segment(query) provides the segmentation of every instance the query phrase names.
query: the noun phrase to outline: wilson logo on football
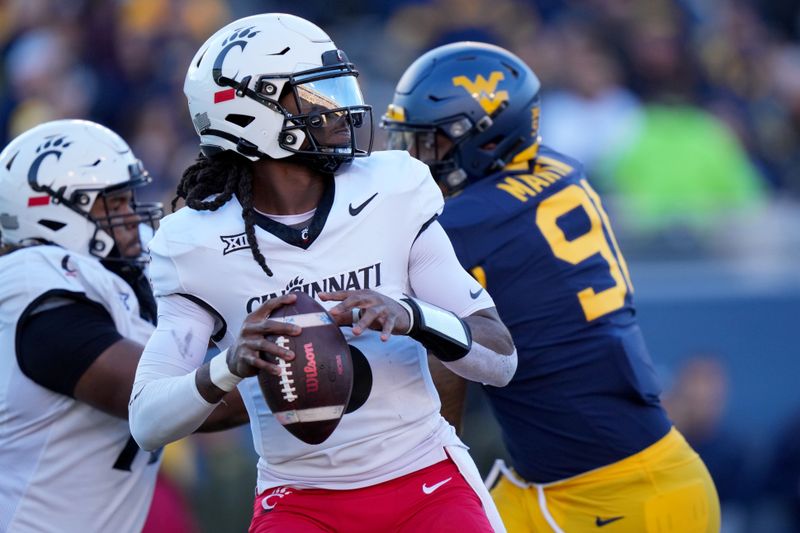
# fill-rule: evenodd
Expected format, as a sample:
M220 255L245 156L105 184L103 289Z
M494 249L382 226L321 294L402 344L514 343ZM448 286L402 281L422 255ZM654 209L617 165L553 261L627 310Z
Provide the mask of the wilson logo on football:
M306 393L315 393L319 390L318 376L313 343L308 343L304 345L306 361L306 366L303 368L306 376Z
M280 369L277 375L266 370L258 372L258 382L265 400L276 421L297 438L309 444L320 444L330 436L338 425L349 402L353 388L354 369L349 346L340 328L322 305L303 292L297 292L295 302L275 309L269 316L269 320L299 326L302 330L296 335L277 335L266 337L282 348L291 350L296 356L289 362L279 358L270 358Z

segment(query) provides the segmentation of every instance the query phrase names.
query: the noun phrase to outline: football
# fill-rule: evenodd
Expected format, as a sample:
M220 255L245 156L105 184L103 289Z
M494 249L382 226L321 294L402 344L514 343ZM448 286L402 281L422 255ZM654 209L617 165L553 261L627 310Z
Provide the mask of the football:
M258 376L259 383L267 404L275 417L292 435L309 444L320 444L332 434L342 417L348 404L353 386L353 366L348 345L344 336L332 318L320 304L303 292L298 292L295 304L280 307L271 314L270 319L293 323L303 328L299 336L268 336L269 340L295 353L295 359L289 362L274 357L283 372L278 376L262 370Z

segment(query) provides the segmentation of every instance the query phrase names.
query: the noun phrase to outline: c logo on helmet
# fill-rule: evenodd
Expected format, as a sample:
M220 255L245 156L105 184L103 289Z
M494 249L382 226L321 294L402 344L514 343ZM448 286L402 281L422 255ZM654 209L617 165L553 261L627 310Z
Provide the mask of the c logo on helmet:
M37 148L36 152L40 154L34 159L28 172L28 181L32 189L38 192L46 192L46 189L39 185L38 180L38 175L39 169L44 159L51 155L55 155L59 160L64 148L70 147L71 143L67 141L65 137L55 135L46 137L46 141ZM43 149L43 152L39 153Z
M504 74L499 71L493 71L489 76L488 80L479 73L474 81L470 80L467 76L457 76L452 79L453 85L462 87L479 103L486 113L490 115L505 101L509 99L507 91L496 91L497 87L500 81L504 80Z
M261 32L259 31L251 31L255 28L253 26L242 29L240 28L235 29L232 34L227 37L223 42L223 47L215 59L212 69L212 77L217 85L223 87L228 87L228 85L220 82L222 75L222 66L227 55L232 48L239 47L243 52L249 41L243 39L249 39ZM232 78L234 81L238 72Z

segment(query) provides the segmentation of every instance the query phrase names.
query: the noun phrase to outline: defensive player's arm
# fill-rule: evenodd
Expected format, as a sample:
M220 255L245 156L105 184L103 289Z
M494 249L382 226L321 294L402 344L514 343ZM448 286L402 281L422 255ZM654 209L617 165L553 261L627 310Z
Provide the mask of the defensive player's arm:
M457 434L461 434L463 427L463 419L466 403L467 381L446 367L444 363L434 353L428 352L428 359L429 370L435 387L440 398L441 406L440 413L456 430ZM475 317L482 316L483 312L489 314L489 310L479 310L471 316ZM490 315L485 318L494 319Z
M440 413L456 430L457 434L461 434L463 427L463 416L466 403L467 381L446 367L444 363L436 355L428 352L428 364L432 379L440 398L441 406ZM488 319L490 324L495 319L496 311L487 309L474 312L472 317L483 317Z
M472 346L466 355L454 360L445 353L434 353L448 369L465 378L496 386L502 386L508 383L516 370L516 353L510 333L500 319L490 296L461 266L443 229L437 222L433 222L420 234L412 247L409 270L410 283L416 298L454 312L469 326L472 338Z
M120 418L128 418L128 406L137 366L145 347L124 337L105 350L80 378L75 388L75 395L77 399ZM225 394L222 400L197 430L201 432L220 431L248 423L248 415L238 390L234 390Z
M206 420L202 423L196 432L212 432L225 430L245 424L249 422L249 416L240 393L237 388L225 393L222 399Z
M430 352L428 354L428 363L431 376L440 398L441 406L440 413L456 430L457 434L461 435L463 417L466 400L467 381L445 367L443 362Z

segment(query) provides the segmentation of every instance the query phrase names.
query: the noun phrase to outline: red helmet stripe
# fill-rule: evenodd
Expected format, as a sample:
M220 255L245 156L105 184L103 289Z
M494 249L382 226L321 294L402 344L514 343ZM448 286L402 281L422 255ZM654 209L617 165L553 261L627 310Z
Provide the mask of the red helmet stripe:
M44 196L34 197L28 197L28 207L41 206L47 206L50 202L50 198L49 194Z
M219 91L214 94L214 104L226 101L231 100L235 97L235 90L232 88L220 91Z

